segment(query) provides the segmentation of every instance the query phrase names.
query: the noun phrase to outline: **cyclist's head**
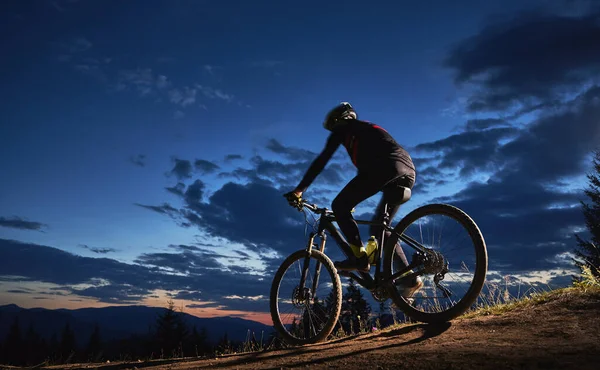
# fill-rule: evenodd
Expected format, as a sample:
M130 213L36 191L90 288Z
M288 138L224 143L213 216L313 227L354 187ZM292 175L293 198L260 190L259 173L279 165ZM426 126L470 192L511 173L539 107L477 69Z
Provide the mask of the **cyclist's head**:
M329 111L323 123L324 128L331 131L335 126L345 123L343 121L347 119L357 119L357 115L354 109L349 102L342 102Z

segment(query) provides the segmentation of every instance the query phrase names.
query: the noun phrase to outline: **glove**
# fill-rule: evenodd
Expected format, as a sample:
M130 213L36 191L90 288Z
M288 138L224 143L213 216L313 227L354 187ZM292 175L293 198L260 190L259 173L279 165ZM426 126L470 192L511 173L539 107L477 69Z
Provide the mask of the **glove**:
M299 193L295 191L291 191L291 192L286 193L283 195L287 200L290 205L301 210L302 208L301 201L302 199L301 194L303 193Z

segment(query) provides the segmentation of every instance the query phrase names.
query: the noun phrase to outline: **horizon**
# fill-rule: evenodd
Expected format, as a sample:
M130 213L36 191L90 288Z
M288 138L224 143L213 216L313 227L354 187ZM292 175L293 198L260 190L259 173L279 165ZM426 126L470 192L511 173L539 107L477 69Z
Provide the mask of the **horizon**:
M282 198L300 181L305 170L324 146L327 135L321 124L327 111L341 101L350 101L362 119L382 125L410 153L418 169L412 199L401 207L393 223L417 207L431 202L446 202L462 209L476 221L487 243L489 258L488 282L532 286L566 287L577 270L571 261L576 243L574 235L588 236L580 205L591 167L591 151L600 147L600 86L596 72L600 65L600 5L584 0L549 0L446 3L366 5L355 1L317 3L177 1L148 4L139 0L121 3L92 0L51 0L2 2L3 49L11 53L0 62L3 72L0 168L6 181L0 182L0 305L12 303L24 308L75 308L133 305L164 307L170 298L188 314L200 317L235 316L272 325L268 304L272 276L285 256L305 247L304 218ZM342 148L305 193L307 199L329 208L334 197L356 172ZM379 198L378 194L356 207L356 219L370 217ZM332 261L343 256L331 239L326 250ZM360 227L362 240L368 240L367 229Z

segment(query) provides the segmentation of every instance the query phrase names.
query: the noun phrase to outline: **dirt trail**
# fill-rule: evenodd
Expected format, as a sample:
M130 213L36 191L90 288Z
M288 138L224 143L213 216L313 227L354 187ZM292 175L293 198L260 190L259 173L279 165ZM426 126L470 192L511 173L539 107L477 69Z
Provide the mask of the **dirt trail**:
M456 320L451 323L436 327L424 324L415 324L395 329L313 345L283 350L225 356L211 359L157 364L146 363L100 366L100 369L119 368L170 369L174 370L193 369L289 369L300 368L323 369L542 369L600 369L600 293L584 294L571 292L557 297L549 302L499 315ZM73 366L73 368L95 368L93 364Z

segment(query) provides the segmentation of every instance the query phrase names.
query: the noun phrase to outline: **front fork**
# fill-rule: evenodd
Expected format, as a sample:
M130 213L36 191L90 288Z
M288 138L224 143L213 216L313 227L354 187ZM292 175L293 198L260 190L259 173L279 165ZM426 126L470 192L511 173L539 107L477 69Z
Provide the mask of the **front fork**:
M298 292L302 295L303 300L308 300L313 296L316 291L320 274L321 267L321 263L318 259L316 262L316 267L313 281L312 286L312 290L305 289L305 285L310 262L310 258L314 244L314 241L317 235L316 233L312 232L309 238L306 249L307 253L304 262L302 270L301 280L299 286ZM327 237L324 232L319 235L321 239L319 247L319 250L322 254L324 251L325 245Z

